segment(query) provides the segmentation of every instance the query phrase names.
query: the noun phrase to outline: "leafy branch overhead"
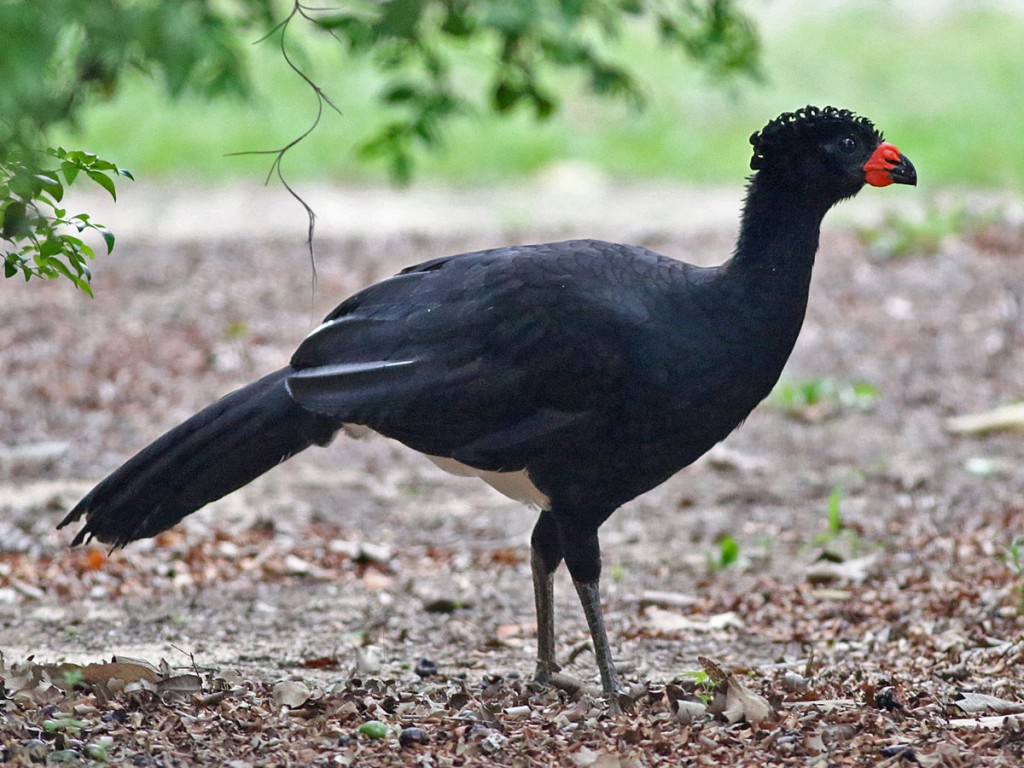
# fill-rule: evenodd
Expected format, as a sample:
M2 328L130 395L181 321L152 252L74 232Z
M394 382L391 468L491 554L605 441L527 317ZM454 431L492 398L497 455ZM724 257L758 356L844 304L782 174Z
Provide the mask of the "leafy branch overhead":
M69 214L62 204L66 190L82 174L105 189L116 200L115 180L119 175L131 179L131 173L92 154L81 151L69 151L60 147L47 149L43 155L56 161L56 167L43 170L15 160L0 165L0 235L4 241L3 268L5 279L22 274L26 280L36 277L53 278L65 277L86 293L92 295L87 261L94 257L94 249L79 236L88 229L102 236L108 253L114 248L115 236L105 227L92 221L88 213Z
M0 29L5 30L0 60L5 85L0 91L0 234L5 276L66 277L88 293L92 248L77 235L95 229L111 249L114 237L85 213L68 215L62 196L82 173L116 197L116 180L130 176L113 162L85 151L47 148L51 128L76 125L85 106L112 98L129 72L160 81L172 97L189 91L214 100L227 94L248 95L252 85L247 65L250 43L271 37L279 44L282 57L320 100L309 129L271 155L279 177L281 157L316 125L332 88L345 88L344 72L334 82L316 83L302 65L313 56L310 34L293 34L298 21L308 30L329 34L355 56L365 58L383 75L384 87L367 97L379 105L380 121L361 143L362 158L386 163L393 178L404 183L412 177L416 154L442 147L445 124L460 116L482 111L504 116L521 109L542 120L558 111L560 99L552 74L559 69L580 72L594 94L644 104L642 79L628 62L615 61L612 42L636 28L652 29L668 48L682 51L713 75L757 74L758 43L752 27L733 0L499 0L354 0L325 7L265 0L177 0L89 0L10 0L0 4ZM455 72L454 61L469 54L480 64L478 72ZM125 141L145 141L125 125Z
M441 145L444 122L482 107L503 116L520 107L539 119L549 118L559 107L559 93L550 81L553 69L574 69L583 74L590 89L601 97L622 98L639 107L646 101L638 74L609 55L610 43L641 24L650 24L665 45L684 51L714 75L757 74L758 41L751 25L730 0L692 0L685 2L650 0L528 0L511 4L502 0L391 0L387 2L355 2L341 9L303 13L318 27L331 33L354 54L368 56L387 79L377 98L392 116L361 145L365 157L387 161L393 179L406 182L411 176L417 146L434 149ZM453 76L452 59L469 48L478 55L482 72L469 84Z
M14 0L0 4L0 28L5 32L0 51L0 70L4 76L4 87L0 89L0 244L5 276L66 278L90 294L88 260L94 256L93 248L78 235L90 230L100 234L109 253L115 237L86 213L69 214L64 195L77 178L88 178L116 198L116 180L132 175L108 160L86 151L48 147L47 136L53 127L66 124L74 128L85 105L111 98L128 72L139 72L162 81L172 96L191 90L212 98L228 92L245 93L248 87L244 53L250 25L271 22L270 0L244 0L230 15L211 0L181 0L177 2L98 0L83 3L78 0ZM140 141L126 125L125 140Z

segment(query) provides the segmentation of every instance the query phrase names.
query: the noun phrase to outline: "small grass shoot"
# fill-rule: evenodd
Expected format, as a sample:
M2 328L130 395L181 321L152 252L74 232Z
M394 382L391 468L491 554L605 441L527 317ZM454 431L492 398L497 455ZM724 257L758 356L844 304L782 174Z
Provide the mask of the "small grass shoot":
M827 500L825 517L826 523L826 530L814 537L814 545L823 547L825 557L829 559L844 560L844 556L839 554L836 550L841 548L851 555L855 555L861 548L861 542L855 531L848 526L842 511L843 491L842 486L837 484L831 491Z
M879 390L871 384L861 381L843 384L838 383L826 378L812 378L804 380L782 380L775 386L768 400L769 404L791 415L807 417L826 411L830 412L842 408L851 408L861 410L870 410L876 403L880 395Z
M747 564L747 559L742 554L738 543L732 536L727 534L717 539L717 550L706 553L707 562L709 571L716 572L731 567L737 567Z
M1002 559L1013 574L1015 578L1013 589L1017 599L1017 614L1024 614L1024 538L1015 536L1009 545L1005 547Z
M928 203L920 214L907 214L892 210L887 213L880 225L860 228L858 232L859 239L869 250L870 257L877 262L914 256L931 256L938 252L944 243L950 239L974 233L990 225L999 218L998 212L973 212L962 202L944 205L933 200Z
M695 670L686 670L681 674L693 686L695 694L700 702L706 707L710 705L714 696L714 691L716 684L706 670L702 668Z

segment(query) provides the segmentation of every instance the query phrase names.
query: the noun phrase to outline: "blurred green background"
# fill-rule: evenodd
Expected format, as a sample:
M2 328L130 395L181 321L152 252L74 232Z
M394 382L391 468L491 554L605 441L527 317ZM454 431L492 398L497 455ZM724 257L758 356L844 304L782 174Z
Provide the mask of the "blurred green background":
M420 158L417 179L472 184L517 180L563 160L581 161L621 179L656 178L695 182L733 182L745 172L749 154L746 137L778 113L810 103L844 106L871 117L914 161L923 176L935 184L1024 190L1024 7L947 3L861 1L794 4L751 1L744 5L758 21L764 48L764 81L715 82L639 34L621 42L612 54L637 66L650 90L645 111L587 96L581 83L563 75L558 81L564 108L554 119L538 123L524 114L507 121L472 113L450 125L443 152ZM277 148L305 130L316 111L316 99L284 63L276 46L253 45L252 66L258 88L252 100L185 98L171 102L161 88L141 77L129 78L116 101L87 109L80 130L57 139L99 153L147 180L189 178L215 182L263 176L271 165L269 156L227 157L232 152ZM284 159L285 172L293 179L372 182L387 180L384 165L360 159L355 148L369 132L377 102L369 98L381 84L380 76L326 40L316 40L311 60L301 63L341 110L341 115L328 112L315 132ZM474 78L480 53L466 49L458 76Z

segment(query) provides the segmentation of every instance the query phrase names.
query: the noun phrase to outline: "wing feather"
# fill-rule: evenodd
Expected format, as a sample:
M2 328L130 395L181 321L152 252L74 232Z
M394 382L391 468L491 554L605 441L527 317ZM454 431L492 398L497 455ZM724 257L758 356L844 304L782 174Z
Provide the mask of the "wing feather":
M597 298L574 288L594 281L578 278L606 268L607 254L587 259L572 251L525 248L476 253L430 262L383 281L350 298L309 335L291 359L296 370L287 383L292 397L307 409L366 426L430 455L454 458L482 470L518 470L539 453L594 431L587 422L608 417L604 405L627 370L625 341L607 332L607 310L587 312Z

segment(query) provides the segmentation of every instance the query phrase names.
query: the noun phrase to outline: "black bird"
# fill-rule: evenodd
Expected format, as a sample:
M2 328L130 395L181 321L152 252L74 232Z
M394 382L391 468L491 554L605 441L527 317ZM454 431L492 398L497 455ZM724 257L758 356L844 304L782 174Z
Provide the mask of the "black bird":
M600 607L598 528L618 507L661 483L726 437L773 388L794 345L803 321L822 218L832 206L868 185L916 184L916 169L868 120L843 109L808 107L782 115L750 137L754 155L739 237L732 259L716 267L697 267L635 246L588 240L508 247L429 260L362 290L339 305L300 345L288 366L227 395L156 440L95 487L59 525L86 519L73 544L95 538L116 546L159 533L209 502L226 495L311 445L326 445L345 425L361 425L424 453L448 471L479 476L500 491L541 510L530 540L538 629L537 680L548 683L556 670L552 575L564 559L588 620L604 692L620 690Z

